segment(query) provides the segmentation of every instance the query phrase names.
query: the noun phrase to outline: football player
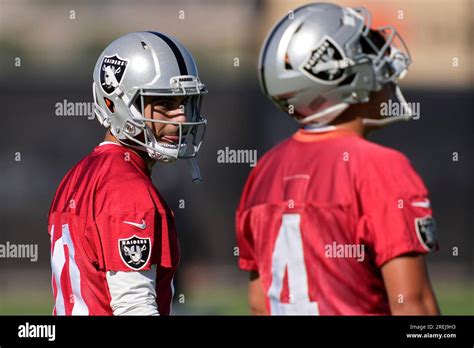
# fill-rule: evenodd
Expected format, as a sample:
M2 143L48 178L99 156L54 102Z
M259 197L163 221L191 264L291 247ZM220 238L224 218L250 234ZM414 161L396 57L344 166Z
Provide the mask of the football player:
M263 92L282 110L291 115L301 127L296 133L265 154L247 180L238 209L236 223L240 269L250 272L249 301L252 313L259 314L352 315L439 314L439 310L428 277L424 254L437 249L435 227L427 189L405 156L397 151L365 140L368 132L393 122L413 118L413 113L400 92L397 82L406 72L411 59L403 40L392 26L371 29L370 13L363 8L350 8L324 3L317 3L298 8L280 21L272 30L262 48L259 63L260 81ZM381 115L381 105L396 96L403 112L387 117Z
M60 184L52 203L48 219L51 247L52 284L55 302L53 315L170 315L173 293L173 279L180 257L173 213L151 181L151 168L157 162L173 162L179 159L194 160L202 141L207 121L200 115L201 100L207 89L199 80L196 64L191 54L177 39L159 32L134 32L121 37L109 44L97 60L93 75L93 92L97 119L107 129L105 140L68 172ZM196 163L191 164L194 180L199 180L199 171Z

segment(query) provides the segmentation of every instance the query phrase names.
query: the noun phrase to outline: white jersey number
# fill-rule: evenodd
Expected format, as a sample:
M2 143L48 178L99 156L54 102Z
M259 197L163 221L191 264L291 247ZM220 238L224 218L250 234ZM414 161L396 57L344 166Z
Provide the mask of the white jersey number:
M272 315L319 315L318 302L311 302L309 298L307 274L304 260L303 247L300 225L301 218L299 214L284 214L282 217L282 224L279 231L272 256L272 282L268 292L268 296L270 300L271 312ZM289 293L289 303L284 303L280 301L283 284L285 269L287 269Z
M70 235L69 226L66 224L62 226L62 234L60 238L55 241L51 257L52 274L57 288L57 293L55 301L56 315L65 315L65 300L69 301L74 303L72 311L72 315L88 315L89 313L88 308L83 299L81 293L81 277L80 272L75 260L75 249ZM72 291L72 296L68 299L64 299L64 297L61 285L61 275L66 262L65 253L65 247L68 247L69 259L69 272ZM50 233L52 242L54 239L54 233L56 233L53 225Z

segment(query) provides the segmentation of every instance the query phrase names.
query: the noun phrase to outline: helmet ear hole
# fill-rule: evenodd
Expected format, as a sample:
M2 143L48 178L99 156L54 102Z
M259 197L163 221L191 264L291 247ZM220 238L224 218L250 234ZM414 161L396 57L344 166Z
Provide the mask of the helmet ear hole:
M113 113L115 112L115 107L113 101L108 98L104 97L104 100L107 107L110 112Z
M289 59L288 53L286 53L285 56L285 69L288 70L293 70L293 67Z

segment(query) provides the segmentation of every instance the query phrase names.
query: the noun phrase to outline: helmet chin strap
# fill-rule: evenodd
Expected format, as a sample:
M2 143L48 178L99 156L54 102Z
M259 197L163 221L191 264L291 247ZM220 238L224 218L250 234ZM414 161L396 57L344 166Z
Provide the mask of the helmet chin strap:
M395 94L402 108L402 115L396 116L390 116L383 119L375 119L363 118L362 122L364 125L373 126L382 126L396 122L401 121L407 121L413 118L413 112L411 108L405 99L398 85L395 85Z
M178 159L178 155L181 153L182 145L180 150L177 145L175 146L171 144L169 146L165 146L164 143L160 143L155 137L152 131L147 127L143 130L146 134L145 139L150 142L142 145L142 146L146 147L147 152L150 157L154 159L169 163L169 162L173 162Z
M195 158L191 158L186 161L188 164L191 174L193 183L201 183L202 181L202 179L200 169L196 159Z
M337 129L337 127L333 125L323 125L311 124L307 124L309 125L305 125L303 128L306 132L317 133L322 133L332 131Z
M308 124L312 122L316 122L320 125L325 125L333 120L346 109L350 106L346 103L341 103L336 105L335 105L314 114L308 116L298 121L301 124Z

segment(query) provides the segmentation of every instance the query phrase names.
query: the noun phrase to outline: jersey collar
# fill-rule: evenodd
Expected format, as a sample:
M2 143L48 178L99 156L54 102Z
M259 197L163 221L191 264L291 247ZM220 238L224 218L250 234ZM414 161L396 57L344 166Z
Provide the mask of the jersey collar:
M113 142L108 141L104 141L97 146L96 150L101 152L104 151L117 151L123 153L123 154L128 153L131 159L140 169L142 171L150 177L151 172L145 160L134 150L120 144Z
M344 136L353 136L362 137L355 131L350 129L344 128L327 129L327 130L323 129L319 129L316 131L312 130L308 130L301 128L297 132L293 134L292 138L297 141L302 142L315 142L328 139L336 138Z

